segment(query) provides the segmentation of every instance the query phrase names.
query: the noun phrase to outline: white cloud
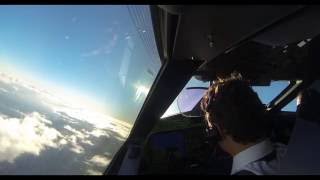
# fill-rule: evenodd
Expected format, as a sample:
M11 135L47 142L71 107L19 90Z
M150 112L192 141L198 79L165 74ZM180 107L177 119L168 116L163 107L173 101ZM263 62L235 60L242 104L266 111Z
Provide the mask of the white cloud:
M0 115L0 161L7 161L13 163L16 158L22 154L27 153L35 155L40 155L41 151L48 147L58 148L57 139L63 136L57 130L47 126L52 123L36 112L35 112L25 116L25 117L21 119L13 118L8 118L4 116Z
M102 167L106 167L107 165L110 161L111 160L107 158L104 156L100 155L96 155L92 157L89 161L89 163L91 163L97 166Z
M110 137L108 133L103 130L99 129L96 129L88 133L96 137L104 136L109 137Z
M1 91L5 93L8 93L8 90L4 89L5 88L0 88L0 92Z
M75 129L68 125L64 126L64 128L68 130L74 134L67 136L65 136L65 139L67 139L66 143L72 143L70 144L74 147L71 150L77 153L82 153L84 150L84 148L79 145L78 142L81 142L85 144L92 145L90 146L95 145L89 140L91 133L87 131L82 132ZM65 143L64 141L63 143Z
M13 85L13 89L16 91L20 90L19 89L18 87L14 86Z
M82 140L81 142L85 144L87 144L93 146L94 144L89 140Z
M111 153L109 152L105 152L104 155L109 157L110 155L111 157Z
M61 139L59 142L59 144L64 145L68 144L68 140L67 142L66 139Z
M84 153L84 148L81 146L77 144L73 144L73 148L72 146L70 150L78 154L80 154Z
M64 126L64 128L72 132L77 138L84 139L89 137L89 135L87 135L79 131L78 131L70 126L69 125L65 125L67 126Z
M99 171L92 169L88 169L87 172L89 175L101 175L103 174Z
M16 80L15 78L11 77L4 73L0 73L0 81L4 83L9 85L13 84Z
M65 126L64 128L72 132L80 138L85 139L83 138L88 138L88 135L92 135L96 137L104 136L109 137L109 134L105 131L113 131L119 133L123 139L124 138L127 137L129 133L132 126L133 125L131 125L127 123L116 119L101 113L83 109L75 109L68 107L53 107L54 111L58 114L62 114L64 113L73 118L77 120L82 121L89 123L95 127L95 129L90 132L81 132L74 129L69 126ZM66 119L70 119L66 116L65 117Z
M0 74L0 81L4 81L8 83L12 86L25 87L37 94L35 101L39 100L47 106L51 108L53 113L58 116L62 116L60 120L67 122L63 128L66 129L61 131L49 126L53 123L44 116L37 112L29 114L20 113L22 118L12 118L0 114L0 161L6 161L12 163L16 160L15 159L23 154L30 154L38 156L47 148L54 148L58 149L67 148L71 151L82 156L86 153L86 146L84 144L92 146L94 137L99 137L104 136L108 138L115 138L122 142L129 134L132 125L126 122L114 118L110 116L105 112L96 107L91 101L87 101L76 95L73 97L61 95L55 91L44 89L37 84L37 86L30 82L25 80ZM81 124L83 121L90 124L94 127L93 130L79 129L75 128L74 123ZM98 156L90 160L91 163L96 162L101 164L107 162ZM111 137L110 131L120 134L119 136ZM91 107L84 106L83 104L90 106Z

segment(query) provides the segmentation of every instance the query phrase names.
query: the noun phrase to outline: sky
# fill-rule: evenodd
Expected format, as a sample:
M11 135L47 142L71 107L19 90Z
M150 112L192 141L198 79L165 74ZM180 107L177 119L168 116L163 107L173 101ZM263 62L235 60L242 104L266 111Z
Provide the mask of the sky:
M50 88L54 88L91 99L104 107L111 116L128 121L133 121L136 117L161 65L159 59L150 57L149 48L154 48L155 44L151 36L153 32L150 15L146 6L138 6L134 7L105 5L95 6L52 6L34 5L32 6L0 6L0 13L1 30L0 37L0 62L2 67L10 67L23 76L28 77ZM136 22L132 19L136 17Z
M270 86L257 86L252 88L258 93L258 94L260 98L263 103L268 104L274 98L284 89L289 85L289 82L287 81L273 81ZM296 99L294 99L281 110L285 111L296 111Z

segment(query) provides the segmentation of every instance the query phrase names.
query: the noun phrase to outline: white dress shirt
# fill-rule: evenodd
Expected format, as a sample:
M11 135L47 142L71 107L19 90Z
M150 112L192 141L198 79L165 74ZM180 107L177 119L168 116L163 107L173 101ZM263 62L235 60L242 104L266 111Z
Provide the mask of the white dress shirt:
M269 141L271 140L265 140L252 146L242 151L233 157L233 162L232 166L231 175L235 174L243 170L246 170L251 172L257 175L270 175L274 174L278 171L279 165L279 161L284 155L286 151L286 146L282 144L274 144ZM260 159L268 155L274 151L275 149L276 153L276 158L273 159L269 161L261 160Z

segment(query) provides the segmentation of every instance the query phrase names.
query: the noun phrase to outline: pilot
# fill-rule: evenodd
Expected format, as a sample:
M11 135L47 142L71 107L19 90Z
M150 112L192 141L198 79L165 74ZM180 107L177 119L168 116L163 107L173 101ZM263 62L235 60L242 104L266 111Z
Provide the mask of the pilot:
M201 102L201 107L205 114L205 120L210 131L215 131L219 137L217 140L218 145L226 152L233 157L231 175L267 175L276 174L279 164L280 159L284 156L286 148L285 145L277 143L272 143L269 138L271 128L270 119L267 118L264 104L261 101L256 93L252 89L247 81L243 80L239 74L234 74L227 78L221 79L213 84L206 93Z

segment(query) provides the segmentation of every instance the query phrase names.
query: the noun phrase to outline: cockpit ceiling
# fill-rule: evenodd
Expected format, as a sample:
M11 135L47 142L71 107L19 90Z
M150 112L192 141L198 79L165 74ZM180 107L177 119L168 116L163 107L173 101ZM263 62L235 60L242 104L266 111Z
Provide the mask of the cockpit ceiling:
M296 48L298 43L305 39L305 43L320 33L320 6L282 5L247 5L243 6L237 5L232 6L228 5L201 5L197 6L179 6L180 17L175 39L174 50L171 60L188 60L193 59L206 61L207 63L199 69L199 74L210 70L211 73L206 76L212 79L235 70L242 72L245 76L256 79L273 79L299 79L302 75L298 69L303 67L303 58L306 58L308 45ZM237 51L223 55L227 49L247 38L252 36L251 40L243 45Z
M283 47L281 46L270 46L252 41L250 41L238 48L228 53L216 57L213 61L209 61L206 65L200 68L197 73L199 79L206 80L214 80L225 77L234 72L239 72L244 77L251 80L253 84L260 85L268 85L271 80L295 80L304 79L311 63L308 63L309 52L308 48L310 44L310 39L303 41L292 43Z

